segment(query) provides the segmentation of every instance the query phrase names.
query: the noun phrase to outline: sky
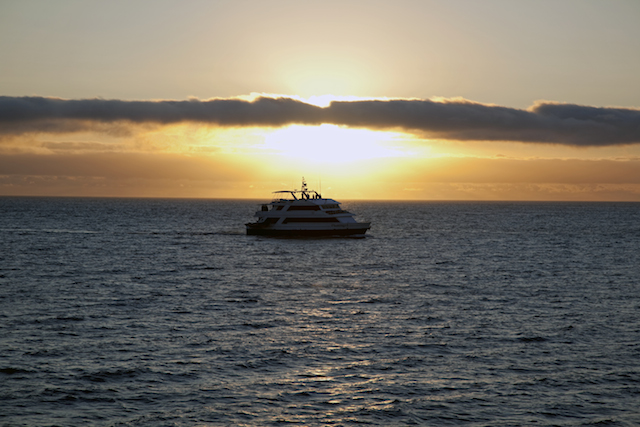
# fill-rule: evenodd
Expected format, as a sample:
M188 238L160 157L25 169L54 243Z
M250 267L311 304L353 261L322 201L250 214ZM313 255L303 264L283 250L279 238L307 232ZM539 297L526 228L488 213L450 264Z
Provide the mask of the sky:
M431 200L640 201L640 2L636 0L504 0L284 1L280 0L182 1L0 0L0 196L194 197L270 199L272 191L299 188L303 175L310 187L336 199Z

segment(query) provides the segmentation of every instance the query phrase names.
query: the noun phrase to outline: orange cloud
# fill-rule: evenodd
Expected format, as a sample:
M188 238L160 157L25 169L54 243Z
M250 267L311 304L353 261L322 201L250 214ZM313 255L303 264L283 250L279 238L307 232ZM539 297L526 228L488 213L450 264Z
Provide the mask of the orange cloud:
M351 176L347 171L338 171L334 174L327 170L322 177L323 188L342 198L387 199L535 200L640 200L640 160L582 160L532 159L528 160L472 158L448 158L416 159L395 158L364 160L359 164L363 173ZM273 163L257 157L251 158L228 155L190 155L167 153L136 153L114 152L90 153L63 153L48 154L26 153L0 156L0 192L6 195L154 196L161 197L221 197L264 198L290 178L291 168L278 170L268 169Z

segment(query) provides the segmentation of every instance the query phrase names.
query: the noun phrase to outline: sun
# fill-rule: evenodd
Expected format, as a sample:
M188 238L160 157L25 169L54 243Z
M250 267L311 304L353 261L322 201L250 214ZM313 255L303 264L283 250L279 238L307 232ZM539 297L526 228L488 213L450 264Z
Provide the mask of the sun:
M273 131L265 136L265 147L270 151L282 156L299 161L303 161L313 164L341 164L383 157L401 157L409 155L404 151L390 146L400 135L390 132L382 132L363 129L353 129L327 124L317 126L308 126L294 125Z
M373 85L370 69L356 57L345 52L315 50L304 54L282 59L279 73L282 84L288 88L287 92L297 94L304 98L308 98L315 95L330 94L337 96L342 96L367 93Z

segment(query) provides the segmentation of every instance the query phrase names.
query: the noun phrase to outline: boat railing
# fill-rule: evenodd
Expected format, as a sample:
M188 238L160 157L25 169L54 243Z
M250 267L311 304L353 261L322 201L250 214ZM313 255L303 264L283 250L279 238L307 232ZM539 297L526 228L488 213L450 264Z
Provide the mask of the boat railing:
M317 200L322 198L321 194L316 191L312 190L284 190L273 192L273 197L272 202L283 201L306 200ZM281 197L286 194L290 194L291 198L287 198Z

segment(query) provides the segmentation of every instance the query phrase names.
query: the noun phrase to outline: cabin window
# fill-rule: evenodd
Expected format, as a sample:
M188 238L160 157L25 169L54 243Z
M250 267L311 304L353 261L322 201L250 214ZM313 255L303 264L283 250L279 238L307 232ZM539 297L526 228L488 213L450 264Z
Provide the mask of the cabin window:
M275 210L281 210L284 208L282 207L284 206L280 205L278 206L277 206Z
M301 211L317 211L321 208L317 205L301 205L295 206L295 205L289 207L288 211L296 211L294 210Z
M336 218L285 218L283 222L283 224L292 223L337 223L340 221Z
M323 209L337 209L340 207L336 204L327 204L323 206Z

